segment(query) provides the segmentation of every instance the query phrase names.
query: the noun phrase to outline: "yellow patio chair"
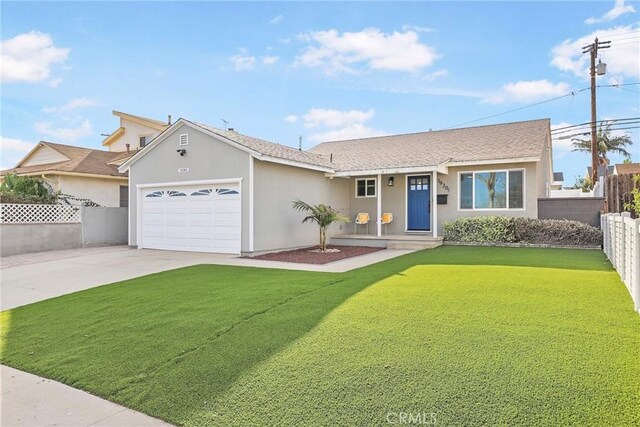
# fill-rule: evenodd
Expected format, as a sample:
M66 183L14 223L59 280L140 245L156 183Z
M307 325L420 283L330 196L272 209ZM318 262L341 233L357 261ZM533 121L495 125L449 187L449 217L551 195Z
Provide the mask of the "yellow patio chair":
M367 234L369 234L368 225L370 221L370 217L368 213L359 213L356 215L355 222L355 234L357 234L357 229L358 225L366 225Z
M392 223L393 221L393 214L388 212L383 214L381 218L381 223L384 227L385 225L385 234L389 234L387 232L388 224Z

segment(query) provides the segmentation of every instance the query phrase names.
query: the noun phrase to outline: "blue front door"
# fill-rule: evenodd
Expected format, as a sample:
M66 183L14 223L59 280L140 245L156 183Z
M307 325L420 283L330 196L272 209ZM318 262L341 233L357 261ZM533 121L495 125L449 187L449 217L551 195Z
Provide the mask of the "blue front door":
M407 178L407 222L408 220L407 229L410 231L430 231L430 175L423 176L411 176Z

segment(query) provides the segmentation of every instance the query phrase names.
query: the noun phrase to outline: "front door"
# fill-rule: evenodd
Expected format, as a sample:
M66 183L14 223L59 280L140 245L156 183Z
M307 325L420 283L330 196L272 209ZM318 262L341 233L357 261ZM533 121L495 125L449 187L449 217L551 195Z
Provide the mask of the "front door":
M408 176L407 181L407 231L430 231L430 175L422 176Z

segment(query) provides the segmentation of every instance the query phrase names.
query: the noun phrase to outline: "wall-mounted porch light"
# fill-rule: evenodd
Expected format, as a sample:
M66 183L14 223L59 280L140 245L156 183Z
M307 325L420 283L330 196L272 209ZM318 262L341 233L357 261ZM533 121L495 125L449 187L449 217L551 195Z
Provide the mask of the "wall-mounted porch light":
M393 187L394 185L394 177L392 176L390 177L389 177L388 181L388 185L389 187Z

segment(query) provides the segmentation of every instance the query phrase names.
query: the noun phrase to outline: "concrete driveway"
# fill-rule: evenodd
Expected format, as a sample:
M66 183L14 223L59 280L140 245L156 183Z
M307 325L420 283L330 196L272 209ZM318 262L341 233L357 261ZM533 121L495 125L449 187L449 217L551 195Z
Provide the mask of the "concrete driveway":
M239 257L232 255L133 249L125 246L98 248L88 248L4 257L0 261L0 309L4 310L74 292L98 286L172 269L199 264L223 264Z

